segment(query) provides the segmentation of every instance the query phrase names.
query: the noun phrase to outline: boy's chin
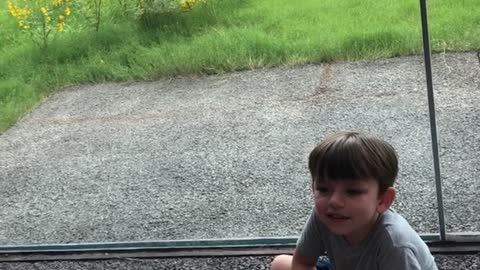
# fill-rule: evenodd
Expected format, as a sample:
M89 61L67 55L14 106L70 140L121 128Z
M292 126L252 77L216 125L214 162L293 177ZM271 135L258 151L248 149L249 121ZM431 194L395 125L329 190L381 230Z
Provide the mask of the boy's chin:
M348 235L352 233L352 229L353 224L351 223L352 221L351 219L347 219L343 221L336 221L338 222L328 220L324 221L324 225L330 230L330 232L337 236L344 236Z

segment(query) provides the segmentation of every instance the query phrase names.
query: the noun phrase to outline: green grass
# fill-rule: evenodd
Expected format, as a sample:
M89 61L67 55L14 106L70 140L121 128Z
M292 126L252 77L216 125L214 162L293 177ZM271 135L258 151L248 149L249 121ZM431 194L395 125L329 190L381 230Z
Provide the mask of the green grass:
M206 6L178 15L162 17L147 24L136 21L133 13L125 15L116 7L105 7L108 12L98 33L72 8L72 19L67 31L58 35L45 50L32 43L28 35L19 31L14 20L9 16L4 1L0 2L0 133L5 131L20 117L40 103L44 98L66 86L109 81L142 80L192 74L212 74L264 67L383 58L422 53L419 7L418 0L397 1L349 0L305 0L300 2L281 0L210 0ZM459 51L480 49L480 7L477 0L429 0L430 31L433 51Z

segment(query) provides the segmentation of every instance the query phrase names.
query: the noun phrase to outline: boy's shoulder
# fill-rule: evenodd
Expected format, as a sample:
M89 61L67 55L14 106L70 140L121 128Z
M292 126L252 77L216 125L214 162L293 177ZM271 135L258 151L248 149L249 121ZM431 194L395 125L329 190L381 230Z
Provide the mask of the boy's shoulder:
M405 258L411 257L421 267L418 269L437 269L433 258L426 243L422 240L420 236L410 225L405 218L392 209L389 209L379 217L376 228L368 241L367 248L377 255L379 261L397 261L397 263L405 263Z
M373 240L382 242L386 245L391 245L394 247L400 248L402 247L409 248L417 246L421 244L425 245L423 241L416 231L413 229L405 218L392 209L388 209L379 217L376 228L372 237L376 239L371 239Z

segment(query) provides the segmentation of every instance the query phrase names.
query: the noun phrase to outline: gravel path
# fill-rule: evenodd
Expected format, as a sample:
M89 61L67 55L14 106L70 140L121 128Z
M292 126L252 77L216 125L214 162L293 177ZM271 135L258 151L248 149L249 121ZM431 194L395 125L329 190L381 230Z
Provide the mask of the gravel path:
M220 76L85 86L68 89L52 97L0 137L0 245L46 243L63 243L284 236L298 235L310 208L309 180L306 164L307 154L325 134L344 129L363 129L382 136L394 145L399 152L401 165L397 186L400 196L393 207L405 216L419 232L437 232L437 219L428 109L422 57L405 57L377 61L269 69L234 73ZM439 137L447 222L449 232L480 231L480 156L480 68L478 56L472 52L434 55L433 62Z

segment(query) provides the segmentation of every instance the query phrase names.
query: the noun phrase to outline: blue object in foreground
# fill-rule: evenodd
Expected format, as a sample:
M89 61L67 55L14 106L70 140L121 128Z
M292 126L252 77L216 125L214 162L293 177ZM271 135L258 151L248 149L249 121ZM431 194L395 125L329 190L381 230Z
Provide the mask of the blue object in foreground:
M331 270L330 265L330 263L326 260L319 258L317 261L316 265L316 269L319 270Z

